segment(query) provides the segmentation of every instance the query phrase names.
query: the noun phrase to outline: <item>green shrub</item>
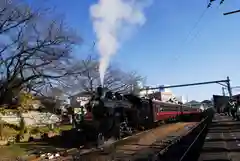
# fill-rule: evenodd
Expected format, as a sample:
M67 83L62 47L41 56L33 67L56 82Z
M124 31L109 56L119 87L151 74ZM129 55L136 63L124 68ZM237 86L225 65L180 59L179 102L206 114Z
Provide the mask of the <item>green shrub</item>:
M39 127L37 127L33 128L30 132L30 133L35 135L36 134L37 134L41 133L41 129L40 131Z
M58 128L54 128L52 131L55 133L59 133L60 131L60 129Z
M21 129L20 128L18 125L12 124L11 124L4 122L4 127L7 127L13 129L17 131Z

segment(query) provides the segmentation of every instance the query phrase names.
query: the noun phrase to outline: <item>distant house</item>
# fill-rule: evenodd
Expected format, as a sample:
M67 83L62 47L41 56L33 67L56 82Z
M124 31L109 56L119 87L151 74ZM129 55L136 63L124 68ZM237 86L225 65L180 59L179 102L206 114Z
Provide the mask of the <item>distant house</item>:
M193 108L200 108L202 106L201 102L200 102L193 100L184 104Z
M190 107L199 109L204 110L208 108L209 106L209 105L203 102L199 102L194 100L191 101L186 103L185 105L190 106Z
M149 91L145 90L147 91L141 91L140 96L148 96L148 97L157 99L162 101L165 102L169 101L172 97L173 99L173 93L171 92L162 92L156 91L156 92L152 90L153 91Z
M56 97L39 96L36 96L35 99L38 100L39 103L38 104L34 104L35 109L37 109L43 112L59 113L61 110L65 110L65 107L67 103L66 100L62 99L56 99Z
M239 100L240 102L240 94L236 94L238 95L234 95L233 97L235 100Z
M90 92L81 92L79 93L69 97L71 107L72 106L80 106L78 105L84 106L87 102L88 104L88 102L91 98L92 97L92 93Z
M201 102L203 104L209 107L213 107L214 106L212 101L208 100L205 100Z

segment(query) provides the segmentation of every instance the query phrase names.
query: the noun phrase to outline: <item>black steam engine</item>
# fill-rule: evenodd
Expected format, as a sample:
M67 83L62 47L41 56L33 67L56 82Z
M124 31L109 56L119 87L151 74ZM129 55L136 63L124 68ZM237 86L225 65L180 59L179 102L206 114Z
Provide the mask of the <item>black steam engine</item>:
M146 122L144 120L140 121L139 118L144 119L149 117L143 115L147 115L146 111L140 110L139 105L133 101L132 97L125 95L124 96L117 92L113 93L110 91L104 91L102 87L98 87L94 95L89 102L85 107L87 109L87 113L82 121L77 125L77 129L80 129L81 132L84 133L85 140L90 141L97 141L98 144L102 144L104 140L108 140L110 138L119 139L122 137L130 135L137 129L145 125L140 123Z

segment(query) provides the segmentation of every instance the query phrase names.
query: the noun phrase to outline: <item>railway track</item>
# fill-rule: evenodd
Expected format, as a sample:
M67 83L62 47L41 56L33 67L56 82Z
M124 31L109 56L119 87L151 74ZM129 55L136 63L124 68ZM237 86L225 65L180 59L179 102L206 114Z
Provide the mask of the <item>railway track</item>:
M146 131L140 133L123 139L109 144L105 144L101 149L94 149L88 150L84 149L80 150L69 151L67 156L63 157L59 157L51 160L62 161L71 161L75 160L86 161L104 161L117 160L121 161L138 160L141 158L154 158L155 154L160 152L164 153L173 142L179 140L179 138L183 136L188 134L192 129L198 125L198 122L193 122L183 123L175 123L161 126L157 128ZM44 160L43 158L38 160Z

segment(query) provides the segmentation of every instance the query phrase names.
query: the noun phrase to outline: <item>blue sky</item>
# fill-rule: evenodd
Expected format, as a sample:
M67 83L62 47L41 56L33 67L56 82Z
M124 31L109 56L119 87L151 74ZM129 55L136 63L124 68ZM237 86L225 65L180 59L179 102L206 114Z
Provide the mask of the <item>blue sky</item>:
M207 9L201 21L198 21L206 8L208 0L198 1L200 0L155 0L153 4L144 11L147 19L146 23L140 28L127 40L122 44L120 49L117 54L113 57L112 62L119 64L124 70L136 70L142 75L147 77L147 84L152 86L164 84L168 85L198 82L224 79L228 76L230 77L232 86L239 85L240 79L237 69L240 56L239 49L240 51L240 13L223 17L223 12L231 11L240 8L240 0L225 0L225 4L218 6L220 0L213 4L211 8ZM76 51L79 57L85 53L91 43L95 40L95 36L93 32L91 20L89 16L89 7L98 0L50 0L45 2L45 5L55 7L57 13L64 14L69 25L75 29L83 37L84 42L81 48ZM182 95L187 96L189 100L194 99L198 100L209 99L214 94L221 94L221 86L216 84L199 86L190 87L176 88L171 90L177 95ZM40 3L33 0L28 0L33 6L39 6ZM197 21L200 23L192 30ZM238 90L233 90L234 94Z

